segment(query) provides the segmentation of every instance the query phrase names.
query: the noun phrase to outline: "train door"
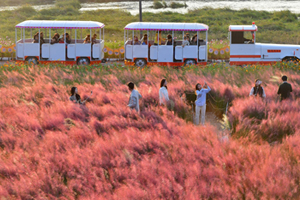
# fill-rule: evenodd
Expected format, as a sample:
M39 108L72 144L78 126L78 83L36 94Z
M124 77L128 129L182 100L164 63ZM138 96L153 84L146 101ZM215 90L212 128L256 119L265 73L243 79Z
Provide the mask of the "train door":
M148 59L148 34L147 32L139 31L139 32L137 31L133 38L134 38L133 45L133 58L134 60L138 58L143 59L147 61Z
M158 48L157 52L158 54L157 61L160 62L174 62L174 31L169 31L164 33L164 36L166 35L166 37L163 37L160 31L157 36L158 38ZM168 29L168 27L165 28Z

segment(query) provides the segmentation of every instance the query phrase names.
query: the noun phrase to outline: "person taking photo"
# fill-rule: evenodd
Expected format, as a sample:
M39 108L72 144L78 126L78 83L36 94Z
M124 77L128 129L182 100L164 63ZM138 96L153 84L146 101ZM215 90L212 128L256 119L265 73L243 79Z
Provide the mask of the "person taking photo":
M197 83L196 86L196 90L195 92L197 96L195 103L196 107L196 116L195 121L196 125L199 125L199 121L200 113L201 111L201 124L204 125L205 121L206 103L206 94L210 91L211 91L210 87L208 86L206 82L202 88L201 84Z

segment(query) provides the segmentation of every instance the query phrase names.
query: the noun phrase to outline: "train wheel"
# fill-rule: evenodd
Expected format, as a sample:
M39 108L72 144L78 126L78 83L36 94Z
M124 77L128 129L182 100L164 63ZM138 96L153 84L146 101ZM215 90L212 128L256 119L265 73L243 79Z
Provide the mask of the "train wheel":
M299 62L296 60L299 60L295 57L289 57L285 58L281 61L286 62Z
M140 58L135 60L135 65L138 67L144 67L146 64L147 63L145 59L142 59Z
M193 59L189 59L185 61L185 66L188 65L195 65L196 63L197 62Z
M30 57L26 58L27 63L31 65L32 64L38 64L37 59L36 57Z
M84 58L79 58L77 61L77 65L89 65L90 64L90 60L88 58L82 57Z

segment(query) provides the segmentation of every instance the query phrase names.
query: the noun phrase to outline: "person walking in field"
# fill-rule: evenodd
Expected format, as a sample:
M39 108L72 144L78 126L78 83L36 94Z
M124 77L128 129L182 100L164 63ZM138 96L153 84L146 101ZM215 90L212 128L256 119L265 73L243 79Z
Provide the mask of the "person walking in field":
M292 92L292 88L291 84L287 83L287 76L283 75L285 76L282 76L282 80L283 82L279 87L277 94L280 95L280 101L287 99L290 99L290 93Z
M162 105L166 105L167 103L168 101L169 103L169 97L167 87L167 83L166 79L162 79L160 84L159 95L159 104Z
M264 88L261 86L262 82L261 80L257 79L255 80L255 84L253 88L252 86L249 96L252 96L256 97L258 96L264 99L266 98L266 96Z
M135 109L138 113L140 112L139 103L139 99L142 98L141 94L136 90L134 88L134 83L130 82L128 84L129 91L131 91L131 92L129 100L129 104L127 106L131 108L131 109Z
M196 125L199 125L199 121L200 113L201 111L201 124L204 125L205 121L206 103L206 94L210 91L211 91L210 87L208 86L206 82L205 83L202 89L202 87L201 84L197 83L195 88L196 90L195 92L197 96L195 103L196 107L196 112L195 121Z

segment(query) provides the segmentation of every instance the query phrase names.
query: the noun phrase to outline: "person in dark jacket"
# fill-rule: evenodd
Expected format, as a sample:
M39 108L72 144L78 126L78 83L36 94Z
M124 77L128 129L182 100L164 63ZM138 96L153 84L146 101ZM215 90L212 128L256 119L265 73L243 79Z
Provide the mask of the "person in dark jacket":
M84 102L81 101L81 98L79 94L78 93L78 89L76 87L72 87L71 90L71 95L69 99L71 99L69 100L75 103L83 104Z
M167 41L166 45L172 45L172 36L169 34L167 37Z
M71 39L69 34L67 33L65 33L64 36L66 40L66 43L69 44L71 43Z
M282 76L282 80L283 82L279 87L277 94L280 95L280 101L287 99L291 98L290 97L290 92L292 92L292 88L291 84L287 83L287 76L283 75L285 76Z

